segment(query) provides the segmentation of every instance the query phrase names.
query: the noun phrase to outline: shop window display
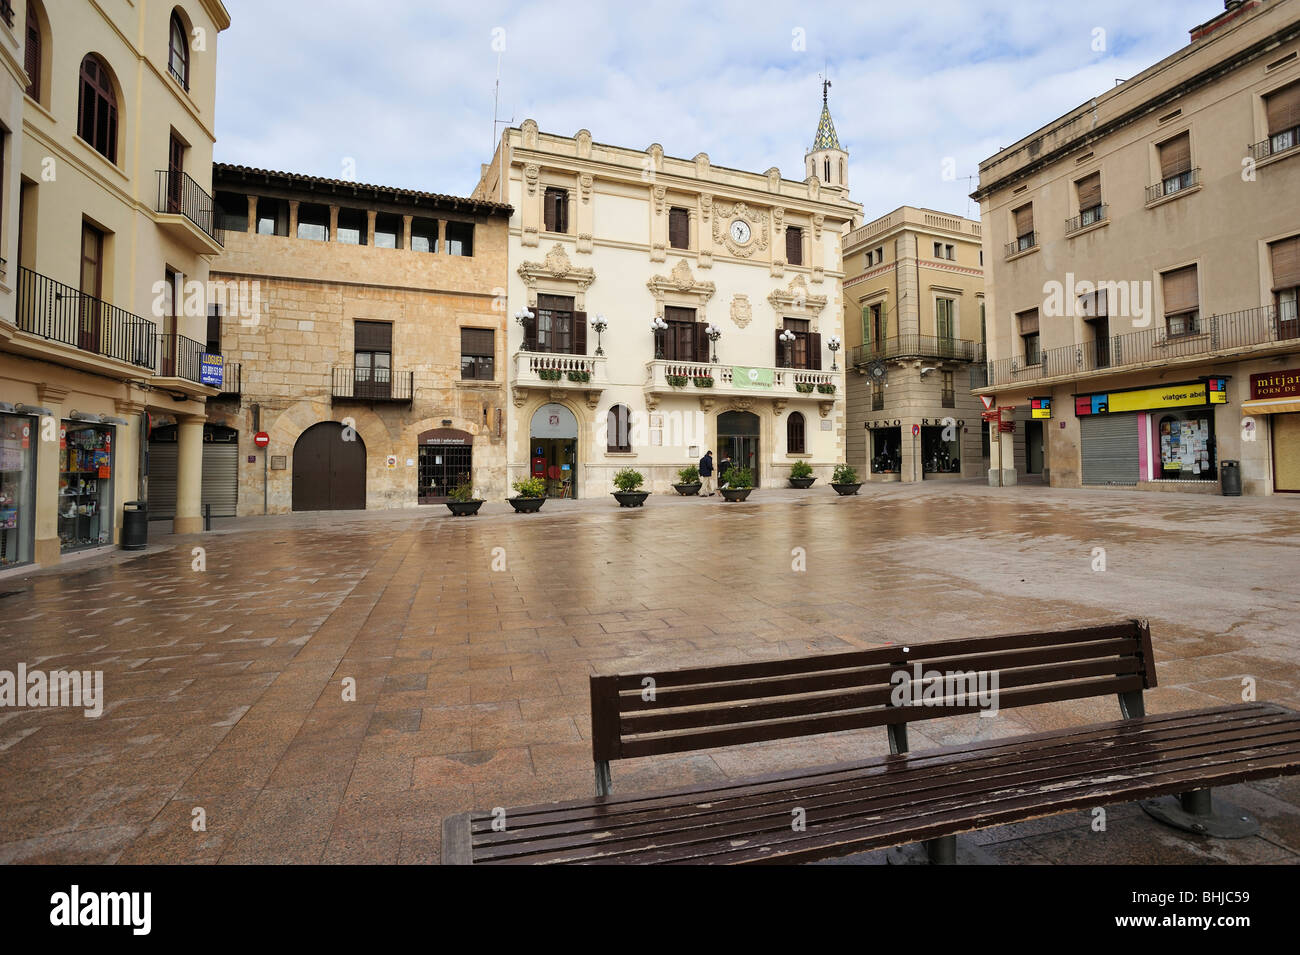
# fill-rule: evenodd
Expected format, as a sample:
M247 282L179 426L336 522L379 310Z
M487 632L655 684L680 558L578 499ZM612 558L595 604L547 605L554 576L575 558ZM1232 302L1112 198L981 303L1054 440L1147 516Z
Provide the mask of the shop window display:
M33 559L34 523L34 483L36 419L24 416L0 415L0 569L30 563Z
M959 443L954 435L952 440L944 440L944 432L950 430L955 433L958 429L954 427L950 429L940 426L924 426L921 431L922 445L922 461L924 473L960 473L960 454Z
M1190 413L1164 416L1159 419L1158 429L1160 462L1160 478L1167 480L1215 480L1217 466L1214 443L1213 420L1211 416Z
M899 428L882 428L871 430L872 448L871 469L873 473L898 473L900 469L901 453L901 434Z
M68 551L112 543L112 516L114 457L114 429L110 427L85 425L74 422L65 422L60 451L60 469L58 511L58 528L61 550Z

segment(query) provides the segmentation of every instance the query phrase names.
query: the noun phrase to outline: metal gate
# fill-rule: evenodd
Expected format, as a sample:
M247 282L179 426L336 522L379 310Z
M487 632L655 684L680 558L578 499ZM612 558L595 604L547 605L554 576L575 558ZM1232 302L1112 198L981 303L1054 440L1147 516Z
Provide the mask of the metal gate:
M448 499L451 490L459 483L471 480L472 470L472 448L467 445L421 445L418 449L418 503L423 504L443 503Z
M1082 468L1082 483L1086 485L1137 485L1139 479L1138 416L1133 413L1079 417L1080 429Z
M211 505L211 517L232 517L236 515L238 484L238 459L237 432L223 427L206 425L203 442L200 504ZM175 426L163 426L156 429L149 443L148 514L150 520L170 520L175 518L177 492L178 446Z
M210 506L211 517L235 517L237 512L239 450L237 444L227 443L204 444L201 498L202 503Z
M336 422L321 422L305 430L296 441L293 453L292 506L293 511L366 509L366 451L360 435L350 429L346 436L344 426Z

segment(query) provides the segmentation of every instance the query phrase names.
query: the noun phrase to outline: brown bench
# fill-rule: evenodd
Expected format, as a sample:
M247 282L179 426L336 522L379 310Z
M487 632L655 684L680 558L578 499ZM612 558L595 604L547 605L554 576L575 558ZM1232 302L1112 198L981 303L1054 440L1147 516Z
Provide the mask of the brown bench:
M1238 837L1259 829L1247 814L1210 803L1210 787L1300 772L1300 712L1264 703L1233 704L1173 714L1144 715L1143 691L1157 685L1149 631L1144 621L1127 621L1106 626L937 642L742 664L591 678L592 730L597 796L546 805L462 814L444 819L443 863L731 863L812 861L923 842L931 862L955 862L958 833L1109 804L1141 800L1150 815L1195 833ZM892 755L652 793L611 794L611 761L795 738L872 727L886 727ZM909 723L980 711L995 678L998 710L1116 694L1122 720L909 753ZM963 675L935 683L929 671Z

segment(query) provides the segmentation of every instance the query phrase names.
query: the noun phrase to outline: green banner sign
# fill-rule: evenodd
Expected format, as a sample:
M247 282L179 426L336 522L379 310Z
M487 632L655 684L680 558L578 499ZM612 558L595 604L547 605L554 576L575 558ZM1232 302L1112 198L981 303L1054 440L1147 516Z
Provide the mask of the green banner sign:
M745 389L771 389L774 385L774 370L770 368L761 368L733 366L732 371L732 380L735 387Z

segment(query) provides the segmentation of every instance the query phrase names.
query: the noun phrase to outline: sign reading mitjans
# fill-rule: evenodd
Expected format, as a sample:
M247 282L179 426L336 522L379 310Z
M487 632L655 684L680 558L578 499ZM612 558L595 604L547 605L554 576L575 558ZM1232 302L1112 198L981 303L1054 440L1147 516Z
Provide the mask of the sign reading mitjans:
M1284 371L1253 374L1250 379L1251 385L1251 398L1256 399L1300 397L1300 370L1288 370Z

